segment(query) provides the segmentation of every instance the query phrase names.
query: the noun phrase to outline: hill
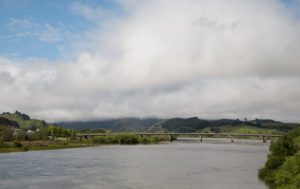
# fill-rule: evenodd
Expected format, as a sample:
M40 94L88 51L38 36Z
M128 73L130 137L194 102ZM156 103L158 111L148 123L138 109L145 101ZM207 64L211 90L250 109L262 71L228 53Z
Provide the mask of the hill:
M298 123L285 123L268 119L241 120L237 119L222 119L212 120L200 119L196 117L191 117L189 118L173 118L169 119L147 118L143 119L135 118L130 118L112 119L93 121L86 121L64 122L54 123L54 125L60 126L71 129L92 131L97 132L97 131L105 132L105 130L109 130L113 132L122 132L126 131L133 132L175 132L179 133L190 132L212 132L216 133L220 132L235 133L274 133L288 131L296 127L300 126ZM25 129L32 129L41 128L49 126L46 122L42 120L32 119L26 114L17 111L14 113L5 112L0 115L0 125L10 126Z
M31 119L30 116L27 115L23 113L17 111L14 113L5 112L1 114L0 113L0 118L3 119L5 119L16 122L21 129L33 129L47 127L47 123L44 121L43 120Z
M13 121L4 117L0 117L0 126L7 126L17 128L19 128L19 124L15 121Z
M284 123L277 121L266 119L244 120L244 121L237 119L227 119L209 120L199 119L196 117L192 117L190 118L175 118L169 119L157 124L149 129L149 131L155 132L159 130L166 132L207 132L221 132L246 133L250 133L254 130L259 133L262 132L268 132L273 130L278 131L286 131L290 130L295 127L300 126L300 124L292 123Z
M135 118L124 118L120 119L111 119L107 120L89 121L84 121L68 122L64 122L54 123L61 126L67 128L80 130L87 129L101 129L110 130L115 132L130 131L138 132L142 132L150 127L156 123L160 121L160 119L152 118L143 119Z
M221 132L244 133L257 133L280 132L291 130L291 129L300 125L295 123L285 123L268 119L243 120L235 119L226 119L210 120L200 119L196 117L189 118L183 118L161 119L150 118L150 119L127 118L95 121L77 122L64 122L56 123L62 126L68 128L80 130L87 129L101 129L110 130L114 132L128 131L139 132L176 132L180 133L189 132Z

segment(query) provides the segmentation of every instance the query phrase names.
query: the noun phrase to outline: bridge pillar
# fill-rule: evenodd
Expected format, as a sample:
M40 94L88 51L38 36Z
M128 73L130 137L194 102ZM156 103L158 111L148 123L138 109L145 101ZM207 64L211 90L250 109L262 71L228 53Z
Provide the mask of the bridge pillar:
M204 136L200 135L200 142L203 142L203 137Z
M264 135L263 137L263 143L266 143L267 141L266 137Z
M231 138L231 142L234 142L234 136L232 134Z
M169 140L171 143L174 139L175 140L177 139L172 135L168 135L169 136Z
M169 141L172 142L172 135L169 135Z
M268 140L272 141L272 137L270 136L268 136L267 139Z

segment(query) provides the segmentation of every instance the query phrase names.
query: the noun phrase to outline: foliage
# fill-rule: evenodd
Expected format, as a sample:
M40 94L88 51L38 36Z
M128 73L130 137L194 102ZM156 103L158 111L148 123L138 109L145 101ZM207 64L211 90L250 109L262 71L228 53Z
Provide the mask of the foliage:
M21 129L32 129L34 130L38 128L43 128L47 127L47 123L46 122L42 120L32 119L27 115L18 111L14 112L16 113L10 113L6 112L1 114L0 117L8 119L15 122L19 125Z
M30 120L30 116L27 115L18 111L16 111L15 114L21 116L23 120Z
M57 137L67 137L67 138L76 136L76 131L71 129L67 129L62 127L56 126L55 126L52 125L48 127L47 131L47 135L51 136L53 140L54 139Z
M128 133L121 133L119 134L110 135L104 136L99 136L91 138L90 140L92 143L103 144L151 144L149 143L153 144L168 140L168 138L163 136L138 136L134 134Z
M11 127L5 126L0 126L0 141L4 142L7 141L12 141L13 139L13 129Z
M21 148L22 146L22 144L20 142L16 140L15 142L14 140L14 146L18 148Z
M9 126L17 128L19 128L19 124L17 122L4 117L0 117L0 125Z
M300 188L300 147L299 143L300 139L300 127L291 131L282 137L277 141L272 143L270 147L271 154L269 155L264 167L259 171L259 176L263 179L268 182L274 183L278 189L287 189Z
M38 129L40 130L28 135L28 140L46 140L50 139L48 137L48 129L46 128L40 128L42 129Z
M107 131L108 130L100 129L82 129L84 130L80 130L79 133L106 133Z

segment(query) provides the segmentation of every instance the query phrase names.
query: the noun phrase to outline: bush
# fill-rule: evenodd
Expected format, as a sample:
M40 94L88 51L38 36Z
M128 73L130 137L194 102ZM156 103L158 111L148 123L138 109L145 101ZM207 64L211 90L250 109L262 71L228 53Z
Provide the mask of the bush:
M13 139L13 129L11 127L7 126L0 126L0 137L1 137L3 141L12 141Z
M159 143L161 140L161 138L157 136L150 136L149 138L149 142L153 144L154 143Z
M94 137L90 139L90 142L100 144L141 144L158 143L161 141L168 140L168 138L167 137L159 136L138 136L134 134L126 133L123 133L119 134L103 136L100 136Z
M136 135L127 133L122 134L116 135L118 138L118 143L121 144L137 144L139 143L139 139Z
M21 148L22 146L22 144L18 141L14 141L14 146L18 148Z
M146 144L150 143L148 139L148 137L139 137L139 143L142 144Z
M300 150L298 153L300 141L299 135L300 137L300 128L296 128L282 137L276 142L273 142L270 147L271 153L268 157L268 159L263 168L259 172L259 176L266 181L274 183L278 189L293 189L300 188Z
M98 137L93 137L92 139L92 143L94 143L105 144L106 142L106 138L103 136L96 136Z
M19 131L16 135L16 137L15 135L16 140L23 141L21 140L25 140L26 136L26 133L23 131Z
M106 138L106 143L109 144L117 144L118 142L118 137L111 135L107 135Z
M26 146L23 147L24 151L28 151L30 149Z

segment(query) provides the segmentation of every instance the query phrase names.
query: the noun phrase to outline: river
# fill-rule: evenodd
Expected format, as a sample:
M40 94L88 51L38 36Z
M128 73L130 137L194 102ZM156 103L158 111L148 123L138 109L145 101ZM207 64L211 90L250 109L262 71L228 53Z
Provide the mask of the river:
M16 153L0 154L0 188L3 189L194 189L198 188L203 189L269 189L262 181L257 178L257 170L262 167L267 158L268 150L268 144L263 144L262 141L247 140L240 140L233 143L227 142L230 139L205 141L201 143L196 141L185 141L154 145L117 145L46 151L36 151Z

